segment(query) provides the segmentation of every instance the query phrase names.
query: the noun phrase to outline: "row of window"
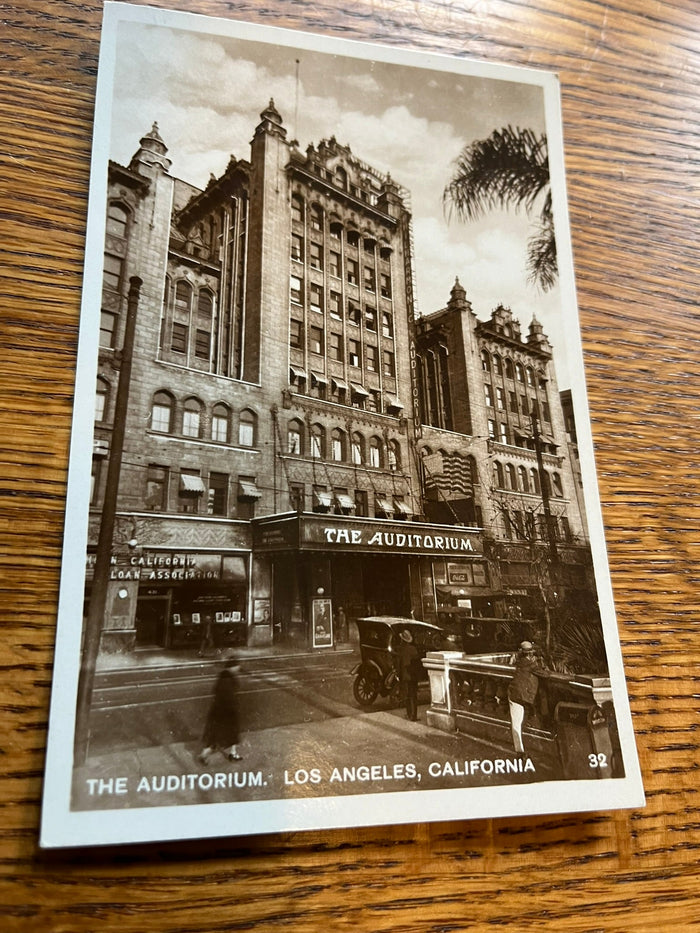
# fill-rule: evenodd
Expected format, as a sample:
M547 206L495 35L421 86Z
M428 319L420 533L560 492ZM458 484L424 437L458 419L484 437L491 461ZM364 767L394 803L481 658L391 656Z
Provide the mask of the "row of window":
M360 279L360 266L359 261L352 258L346 258L344 265L341 254L338 250L330 250L326 253L322 244L313 241L309 243L308 265L313 269L322 272L327 268L329 275L334 278L340 280L344 271L347 284L359 287ZM362 281L365 291L373 293L377 292L377 276L374 266L368 265L362 265ZM303 236L296 234L292 234L291 251L291 259L301 264L305 262L305 242ZM380 271L379 278L379 292L382 297L390 300L392 296L391 276L389 272Z
M535 395L530 398L524 393L520 393L520 406L518 402L518 395L514 390L507 391L503 386L496 386L494 395L494 389L490 383L484 383L485 402L488 407L502 411L506 411L506 401L508 401L508 409L511 413L527 415L534 414L541 417L549 423L551 419L548 401L539 402ZM508 396L506 399L506 391Z
M390 350L380 350L378 346L367 344L364 348L364 361L362 354L362 343L359 339L349 338L344 342L342 334L331 331L328 335L328 343L326 347L326 332L323 326L312 324L308 328L308 352L323 356L327 355L329 359L341 362L346 361L349 366L361 368L364 362L364 368L370 372L379 372L381 360L381 370L384 375L394 378L396 374L395 353ZM289 341L291 349L304 349L304 322L293 318L290 321Z
M238 413L235 419L233 409L221 402L214 404L210 412L201 400L193 396L185 399L181 405L177 404L174 396L166 390L160 390L153 395L150 419L150 429L159 433L176 434L191 438L207 439L221 443L235 443L242 447L255 447L257 442L257 433L258 419L256 413L250 409L244 409ZM233 431L235 425L237 429L235 435Z
M326 307L330 316L337 320L343 320L343 306L342 295L338 292L331 289L326 303L323 285L312 282L309 287L309 309L318 314L323 314ZM379 318L377 309L367 304L363 312L358 303L350 299L347 303L345 311L345 318L349 324L359 327L364 319L364 328L368 333L379 333ZM292 304L301 306L304 302L304 278L291 274L290 279L290 299ZM393 318L391 313L387 311L381 311L381 333L385 338L392 339L394 335Z
M497 354L491 354L486 350L481 351L482 370L487 373L492 373L534 388L538 385L541 389L546 387L546 381L543 373L537 372L530 366L525 367L519 362L514 362L508 357L502 358Z
M360 517L370 517L406 520L413 514L410 506L402 495L383 493L361 489L350 490L346 487L330 487L326 485L314 485L311 490L311 511L324 514L353 515ZM300 483L289 483L290 509L297 511L305 511L308 505L306 485Z
M374 237L361 235L357 229L351 227L346 230L341 222L332 219L328 225L328 232L331 240L344 241L347 246L353 249L362 248L365 254L369 256L375 256L378 249L379 260L386 262L390 260L392 251L390 246L385 243L379 243ZM326 213L319 204L313 203L307 206L301 196L294 194L291 201L291 215L293 221L302 224L308 218L308 229L320 233L324 231L325 227Z
M309 456L313 459L319 459L368 466L378 469L387 468L392 471L401 470L401 449L397 440L391 439L385 443L381 437L374 435L367 439L359 432L347 432L340 428L334 428L328 431L320 423L314 423L307 429L305 424L299 419L292 419L287 426L286 454L300 456Z
M497 422L492 419L488 419L488 435L490 440L496 441L504 445L516 446L524 449L535 450L535 439L531 433L516 427L512 428L505 422ZM543 452L556 455L557 446L553 439L548 436L540 435L540 447Z
M493 468L493 481L496 488L527 493L542 494L541 478L538 469L534 467L528 469L522 465L516 466L510 463L503 464L499 461L494 461ZM555 471L545 471L544 481L548 483L548 492L552 495L560 498L564 495L561 475Z
M502 511L502 520L505 537L511 540L544 541L549 540L550 531L547 526L547 519L545 515L511 509ZM557 541L568 542L572 541L573 537L567 516L556 516L550 515L549 520L551 532Z

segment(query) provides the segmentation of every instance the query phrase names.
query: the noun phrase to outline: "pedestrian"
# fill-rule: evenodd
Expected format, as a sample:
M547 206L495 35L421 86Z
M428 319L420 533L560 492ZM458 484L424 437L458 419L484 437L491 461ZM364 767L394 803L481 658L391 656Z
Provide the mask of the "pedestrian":
M528 641L523 641L515 655L515 672L508 688L508 697L511 725L512 739L515 752L519 755L524 755L524 747L522 733L523 722L526 714L532 714L539 684L539 680L536 672L538 667L534 645Z
M397 648L399 681L403 699L405 703L407 718L412 721L416 721L418 704L417 696L418 690L418 681L421 669L420 656L412 635L409 629L403 629L400 633L401 642Z
M215 751L219 751L231 761L242 760L238 750L238 744L240 740L239 729L239 717L237 695L237 677L238 665L234 659L230 659L218 676L215 687L214 696L208 714L203 737L203 748L198 758L203 764L207 764L209 756Z

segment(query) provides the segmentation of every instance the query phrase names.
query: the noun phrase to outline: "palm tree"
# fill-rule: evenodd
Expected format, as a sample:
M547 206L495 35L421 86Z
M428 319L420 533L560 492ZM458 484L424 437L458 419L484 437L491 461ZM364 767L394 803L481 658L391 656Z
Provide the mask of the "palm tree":
M474 220L493 208L511 205L517 209L523 207L529 215L537 203L541 202L537 231L529 238L527 265L530 279L546 291L552 287L557 277L557 260L552 208L547 139L544 133L538 139L531 129L513 128L509 126L494 132L486 139L473 142L464 148L456 161L454 175L442 194L445 204L454 209L462 220Z

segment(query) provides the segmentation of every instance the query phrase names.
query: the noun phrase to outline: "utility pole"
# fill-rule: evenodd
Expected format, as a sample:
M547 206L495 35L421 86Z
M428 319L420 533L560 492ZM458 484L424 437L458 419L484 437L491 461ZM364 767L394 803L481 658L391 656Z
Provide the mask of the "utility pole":
M124 339L121 354L120 367L103 507L100 524L90 601L84 635L78 691L74 748L75 765L84 764L87 757L90 733L89 720L96 666L106 606L110 573L117 500L125 433L137 313L142 281L138 276L130 278Z
M531 414L532 431L535 447L538 470L540 477L540 484L547 539L552 565L556 566L559 560L554 523L550 505L549 477L544 468L543 458L537 414L535 410Z

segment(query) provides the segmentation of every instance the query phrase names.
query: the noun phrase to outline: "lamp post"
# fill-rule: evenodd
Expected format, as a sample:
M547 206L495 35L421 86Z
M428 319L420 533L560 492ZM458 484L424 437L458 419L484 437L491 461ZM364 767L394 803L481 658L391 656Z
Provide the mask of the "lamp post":
M103 507L101 516L91 594L85 628L78 688L74 750L75 765L84 764L87 757L90 732L89 720L96 666L107 600L119 482L124 443L137 313L142 280L134 275L130 280L124 338L122 347L112 435L109 456Z

